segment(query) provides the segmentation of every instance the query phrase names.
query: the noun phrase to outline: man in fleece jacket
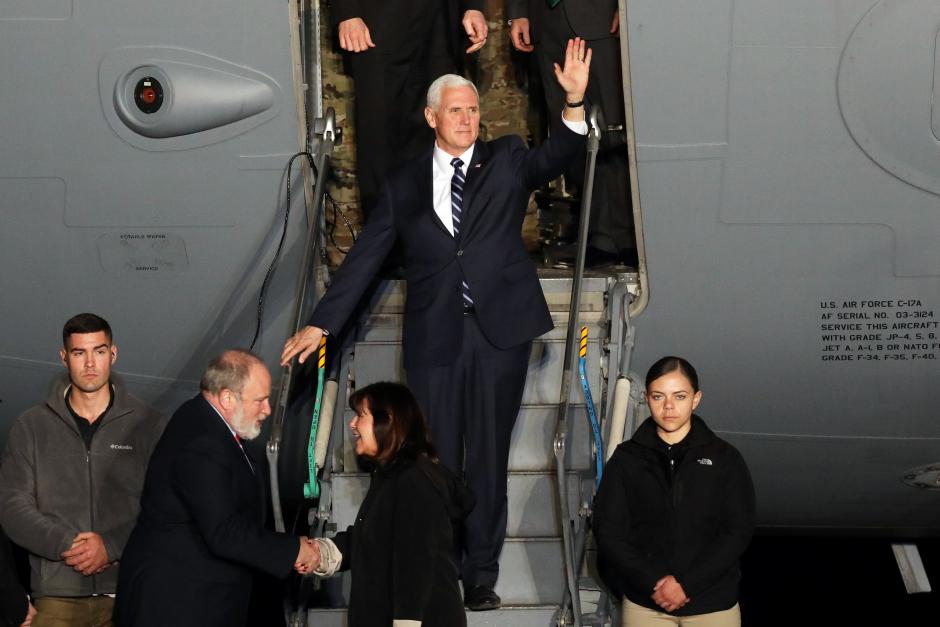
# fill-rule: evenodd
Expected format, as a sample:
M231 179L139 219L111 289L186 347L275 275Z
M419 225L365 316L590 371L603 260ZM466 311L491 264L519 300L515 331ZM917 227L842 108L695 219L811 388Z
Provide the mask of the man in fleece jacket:
M30 553L32 599L37 611L32 627L77 627L110 625L117 580L117 564L139 512L139 499L149 458L167 420L127 393L123 386L111 378L111 368L118 356L109 324L96 314L84 313L70 318L63 327L63 345L58 354L69 375L55 382L46 401L24 412L12 426L0 464L0 523L10 538Z

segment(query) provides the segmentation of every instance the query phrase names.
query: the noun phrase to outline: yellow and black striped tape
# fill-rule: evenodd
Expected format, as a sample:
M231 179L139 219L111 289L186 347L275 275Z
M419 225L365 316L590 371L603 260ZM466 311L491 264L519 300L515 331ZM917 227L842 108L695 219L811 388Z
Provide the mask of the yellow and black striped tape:
M319 347L318 364L318 368L321 369L325 368L326 358L326 344L327 342L326 337L321 337Z
M579 357L582 359L586 358L587 351L588 335L588 326L581 326L580 343L580 348Z

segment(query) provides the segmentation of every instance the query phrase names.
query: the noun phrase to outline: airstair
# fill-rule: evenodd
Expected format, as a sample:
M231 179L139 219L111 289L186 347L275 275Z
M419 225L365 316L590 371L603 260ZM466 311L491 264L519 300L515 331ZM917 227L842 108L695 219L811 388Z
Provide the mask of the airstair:
M586 234L582 236L575 270L541 270L540 281L556 327L533 343L522 407L513 433L509 464L507 536L500 559L500 574L496 589L504 606L499 610L467 613L469 626L510 625L517 627L603 626L612 624L610 601L595 577L589 529L590 508L601 464L596 463L600 446L592 434L585 397L578 382L576 329L588 328L583 377L591 389L604 452L634 431L639 397L630 384L629 367L633 339L628 310L638 282L637 274L625 272L583 273ZM406 294L404 281L385 281L376 288L372 301L340 350L331 356L332 368L322 406L315 411L320 430L310 430L310 403L302 390L310 388L307 369L290 369L283 378L267 448L277 529L328 537L352 524L369 485L369 475L358 469L346 426L352 417L346 401L353 390L378 381L405 381L401 358L401 335ZM350 573L328 580L304 579L290 600L289 626L344 627ZM294 325L299 326L324 286L323 263L309 263L323 251L323 176L317 176L304 267L313 269L299 283ZM313 126L319 142L311 171L324 173L334 139L331 111ZM298 501L297 476L305 475L312 484L315 473L318 499L292 508L301 515L285 516L281 504ZM298 468L297 439L311 442L302 462L303 472ZM596 131L589 136L589 164L597 153ZM588 216L582 211L581 234L586 233ZM570 321L571 309L577 309L576 320ZM280 456L282 442L291 446ZM588 189L594 172L589 166Z
M558 624L567 593L562 527L556 476L554 445L572 279L569 272L545 271L541 280L556 328L533 343L523 403L513 434L508 485L509 511L507 537L500 560L500 576L496 589L503 601L502 610L468 613L468 625L512 625L516 627L546 627ZM322 494L318 512L320 527L327 536L352 524L369 485L369 476L358 469L346 426L352 416L344 401L352 390L380 380L404 381L401 363L401 335L405 287L402 281L388 281L381 286L351 348L343 356L331 435L331 451L321 484ZM589 330L587 374L599 413L606 402L609 351L610 293L627 296L632 276L599 274L585 277L578 322ZM573 537L582 536L594 487L591 432L580 388L572 387L570 414L571 431L566 452L564 492L572 520ZM307 608L306 625L321 627L345 626L344 608ZM579 568L583 614L592 615L603 596L584 568ZM338 582L330 582L332 603L344 604L348 596L347 573Z

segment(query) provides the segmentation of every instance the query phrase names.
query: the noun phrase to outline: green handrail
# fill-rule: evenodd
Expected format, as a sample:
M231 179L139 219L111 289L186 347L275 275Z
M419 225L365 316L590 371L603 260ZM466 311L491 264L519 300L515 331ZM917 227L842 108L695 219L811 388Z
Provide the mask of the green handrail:
M315 448L319 424L321 407L325 378L326 350L326 337L321 337L318 353L317 389L314 408L311 421L307 450L308 480L303 487L305 499L318 499L320 494L320 487L317 477L318 471L315 454Z

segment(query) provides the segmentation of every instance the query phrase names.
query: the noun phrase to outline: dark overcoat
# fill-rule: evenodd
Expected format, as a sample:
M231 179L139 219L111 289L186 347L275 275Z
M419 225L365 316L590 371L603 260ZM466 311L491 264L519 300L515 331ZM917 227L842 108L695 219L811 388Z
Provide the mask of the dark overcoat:
M353 571L347 627L389 627L395 619L420 621L423 627L460 627L467 624L458 582L458 566L454 530L473 505L473 498L452 473L441 465L420 458L395 462L373 471L369 490L358 512L355 524L334 539L343 556L342 568Z
M280 577L289 575L299 550L299 539L265 529L265 508L260 470L253 467L238 442L214 408L200 395L183 404L172 417L150 460L141 500L141 513L121 561L114 622L119 627L231 627L245 624L251 590L253 568Z

